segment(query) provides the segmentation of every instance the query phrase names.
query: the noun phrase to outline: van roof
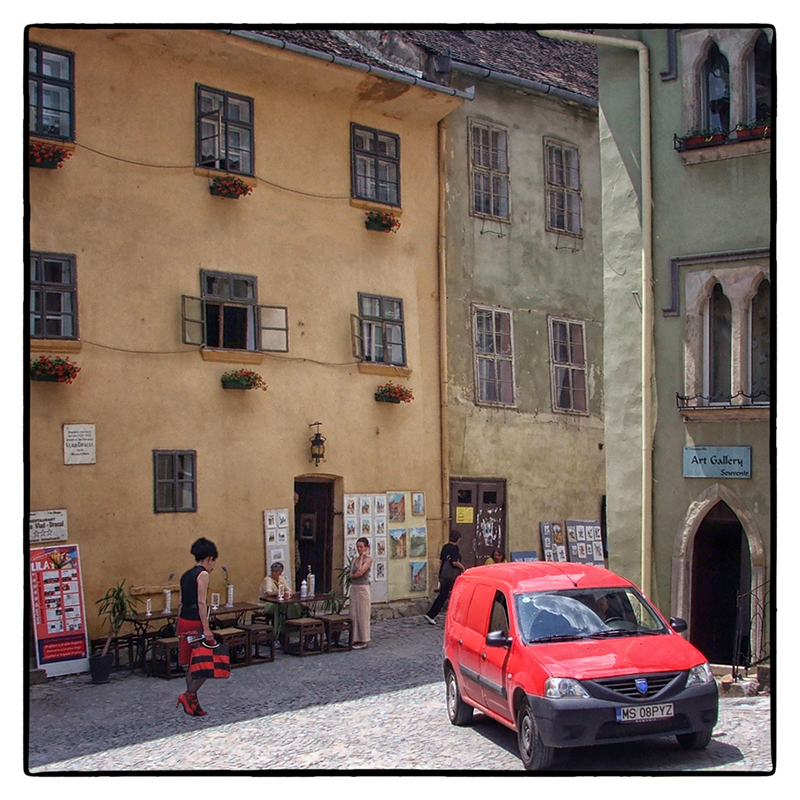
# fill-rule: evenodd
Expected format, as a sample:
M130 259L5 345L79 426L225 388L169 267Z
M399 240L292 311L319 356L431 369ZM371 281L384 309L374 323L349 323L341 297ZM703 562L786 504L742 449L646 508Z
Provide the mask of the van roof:
M513 562L470 568L463 574L464 578L481 578L506 583L513 592L530 592L571 588L616 587L630 585L630 581L606 569L585 564L566 562Z

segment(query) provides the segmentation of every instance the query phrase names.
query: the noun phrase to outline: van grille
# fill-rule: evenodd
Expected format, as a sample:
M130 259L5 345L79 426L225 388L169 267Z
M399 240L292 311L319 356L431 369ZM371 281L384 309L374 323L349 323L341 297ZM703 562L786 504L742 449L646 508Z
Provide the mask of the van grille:
M661 692L681 674L680 672L672 672L646 675L623 676L612 678L600 679L592 682L607 690L632 699L645 699L653 697ZM647 681L647 688L644 692L640 691L636 684L637 679L643 679Z

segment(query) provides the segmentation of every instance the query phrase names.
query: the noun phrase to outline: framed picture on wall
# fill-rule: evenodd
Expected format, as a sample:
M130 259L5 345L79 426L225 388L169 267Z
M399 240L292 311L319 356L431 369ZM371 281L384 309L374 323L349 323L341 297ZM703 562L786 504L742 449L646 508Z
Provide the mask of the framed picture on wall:
M425 496L424 492L412 492L412 514L416 516L425 516Z
M307 541L314 541L316 537L316 514L310 513L300 514L300 526L299 539Z

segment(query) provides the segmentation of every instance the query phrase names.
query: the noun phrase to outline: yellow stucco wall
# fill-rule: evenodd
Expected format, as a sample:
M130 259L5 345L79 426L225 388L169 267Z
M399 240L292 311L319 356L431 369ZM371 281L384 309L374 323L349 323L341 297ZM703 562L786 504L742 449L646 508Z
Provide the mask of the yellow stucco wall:
M76 255L81 346L71 356L83 369L73 385L30 384L30 509L68 509L70 542L80 544L88 618L95 623L94 600L123 577L129 586L163 584L192 565L189 547L199 535L214 539L241 600L255 600L265 566L263 509L292 506L295 477L309 475L335 478L335 511L340 512L343 492L426 491L429 535L435 544L441 539L441 490L437 232L437 124L460 100L211 31L155 30L31 30L29 40L75 53L76 151L60 171L30 169L30 249ZM257 276L259 303L288 307L290 352L245 358L229 351L230 364L211 360L181 341L181 295L199 295L201 268ZM207 174L195 168L195 83L254 98L256 187L250 196L233 201L210 196ZM361 371L351 352L350 314L356 313L358 291L403 298L409 376L399 381L413 388L415 401L401 407L375 403L373 391L387 377ZM364 228L364 208L350 201L350 122L390 131L401 136L402 226L397 234L374 233ZM197 450L198 507L196 513L153 513L153 450ZM97 464L64 466L62 451L62 424L94 423L97 431ZM269 391L233 392L220 388L221 373L244 364L264 375ZM316 469L309 461L310 424L319 420L327 443L326 461ZM341 549L342 517L334 516L334 540ZM220 569L211 578L212 591L222 588Z

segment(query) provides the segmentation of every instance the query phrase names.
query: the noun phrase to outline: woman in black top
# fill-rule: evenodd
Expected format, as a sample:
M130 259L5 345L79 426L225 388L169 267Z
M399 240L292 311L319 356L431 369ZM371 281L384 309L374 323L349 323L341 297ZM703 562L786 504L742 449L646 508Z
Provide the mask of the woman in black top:
M192 649L189 637L204 636L207 643L213 645L215 641L209 625L206 598L209 579L209 574L214 568L218 555L217 549L214 543L204 538L200 538L192 545L191 552L197 564L180 577L180 603L177 624L177 634L180 638L179 649L179 663L186 668L187 691L179 696L177 706L182 706L187 714L194 716L207 715L198 704L197 691L204 682L204 679L191 678L189 671Z
M444 605L452 589L456 579L465 569L461 559L460 552L457 544L461 535L457 530L451 530L448 543L444 545L440 554L441 564L439 574L439 582L440 586L438 596L425 616L425 620L435 626L435 618Z

